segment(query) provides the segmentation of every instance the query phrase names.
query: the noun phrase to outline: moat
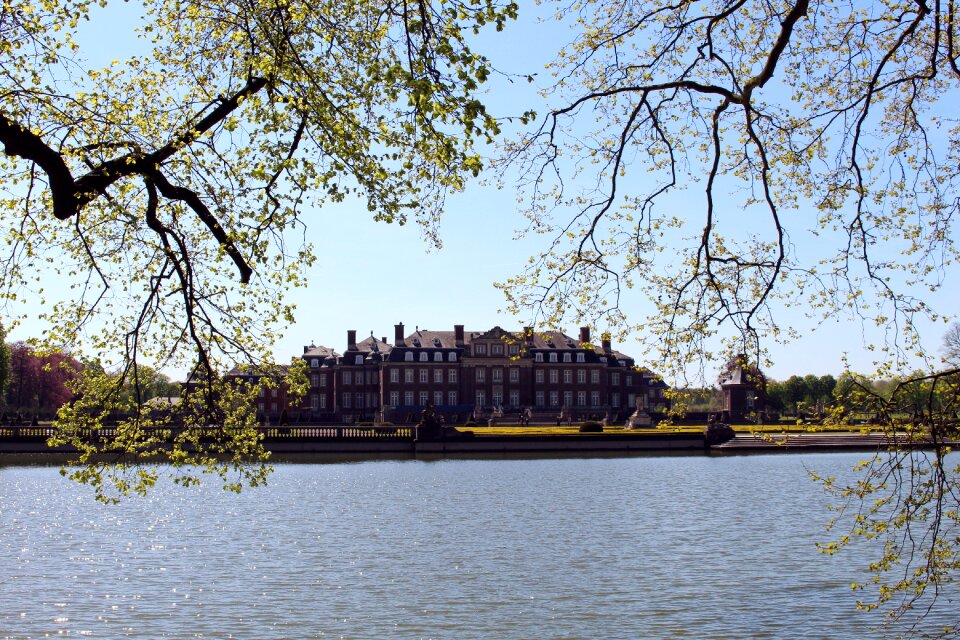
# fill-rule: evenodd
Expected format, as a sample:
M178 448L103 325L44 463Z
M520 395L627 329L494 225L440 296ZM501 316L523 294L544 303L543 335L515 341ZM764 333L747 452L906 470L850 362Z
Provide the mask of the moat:
M834 558L818 554L814 542L825 540L826 498L806 470L845 477L862 454L828 454L715 457L678 455L601 458L381 460L277 465L268 487L230 495L215 485L186 491L164 483L145 499L133 498L118 508L96 504L87 490L61 477L56 467L0 466L0 603L0 638L36 638L54 635L105 637L586 638L876 638L879 616L857 612L849 583L862 578L872 549L855 548Z

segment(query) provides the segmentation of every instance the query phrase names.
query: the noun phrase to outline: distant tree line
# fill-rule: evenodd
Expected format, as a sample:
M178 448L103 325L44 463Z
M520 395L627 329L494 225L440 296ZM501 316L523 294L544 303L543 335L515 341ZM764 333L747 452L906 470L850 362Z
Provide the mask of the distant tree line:
M68 353L55 351L38 351L23 341L7 343L2 340L5 335L0 327L0 406L4 419L32 419L49 420L54 418L58 409L75 397L72 383L85 368L102 368L98 362L81 362ZM143 403L155 397L180 397L180 384L171 381L167 375L145 366L140 366L140 398ZM132 399L134 394L132 384L123 384L120 393L121 398Z

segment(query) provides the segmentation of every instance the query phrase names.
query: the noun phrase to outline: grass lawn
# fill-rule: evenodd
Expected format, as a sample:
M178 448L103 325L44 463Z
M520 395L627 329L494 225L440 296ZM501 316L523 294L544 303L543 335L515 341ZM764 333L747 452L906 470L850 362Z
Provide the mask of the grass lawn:
M883 430L879 428L850 426L846 428L831 427L827 428L814 425L777 424L773 425L732 425L737 433L761 433L778 434L816 432L868 433ZM524 426L496 426L490 427L480 426L466 428L462 426L456 427L461 431L472 431L479 435L507 436L512 435L548 435L579 434L579 425L564 426L540 425ZM604 428L603 434L626 435L684 433L702 433L706 425L679 425L667 427L627 430L620 426L609 426Z

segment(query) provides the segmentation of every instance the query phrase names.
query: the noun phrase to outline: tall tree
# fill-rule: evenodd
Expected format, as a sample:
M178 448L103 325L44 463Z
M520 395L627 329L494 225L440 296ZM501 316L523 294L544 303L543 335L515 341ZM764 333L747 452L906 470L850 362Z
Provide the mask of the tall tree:
M661 363L666 376L676 377L718 348L762 363L766 341L796 335L790 318L848 315L876 325L888 338L873 346L880 362L878 376L903 378L887 399L862 382L856 405L884 418L892 437L907 433L846 495L869 500L847 520L853 533L885 539L878 598L904 597L896 615L923 611L960 563L960 541L956 538L960 467L945 457L958 431L947 400L955 395L956 370L939 371L918 327L918 318L940 318L933 303L945 285L955 289L958 266L955 223L960 207L960 122L954 105L960 102L960 15L953 1L894 0L854 3L831 0L677 0L578 2L557 0L556 19L574 25L574 38L551 66L557 83L547 90L551 106L537 128L507 147L507 160L520 168L531 230L554 239L523 273L502 285L514 309L531 310L556 324L565 318L616 326L647 341L649 360ZM619 302L627 294L645 296L653 310L646 318L627 318ZM906 380L911 361L929 362L930 370ZM873 529L862 526L859 515L870 518ZM933 454L918 453L920 446L933 446Z
M6 342L6 332L2 324L0 324L0 405L5 398L5 392L10 379L10 371L11 355L10 348Z
M337 202L352 194L363 198L374 218L401 223L415 219L433 241L445 196L482 168L473 143L492 139L499 127L474 94L490 73L489 61L468 47L465 37L488 26L499 29L516 14L517 4L508 0L456 1L283 0L269 1L144 0L138 52L123 55L106 68L89 68L79 45L79 25L102 24L110 9L89 0L12 0L0 6L0 139L5 155L0 163L7 255L0 263L4 297L14 299L39 264L47 264L75 287L76 297L52 306L50 344L77 344L82 333L92 334L92 351L112 357L106 367L120 375L95 374L80 386L85 406L61 415L62 427L77 426L69 440L78 447L98 408L121 402L124 386L144 380L137 368L143 363L192 366L198 426L221 425L224 448L243 450L255 439L254 418L220 406L231 396L221 386L219 372L234 362L266 363L277 322L293 318L284 291L301 283L302 269L313 261L312 249L302 241L304 203ZM129 437L128 452L151 452L175 461L214 460L188 446L168 450L136 442L150 418L138 413L119 429ZM218 467L242 478L257 472L239 463ZM80 478L101 483L102 473ZM121 493L131 487L118 478Z
M943 344L944 360L949 366L960 368L960 323L953 323L943 337Z
M72 398L71 382L79 375L82 368L79 362L70 355L59 352L51 352L39 354L29 345L23 342L15 342L10 347L10 381L6 395L6 405L8 409L25 417L39 415L49 418Z

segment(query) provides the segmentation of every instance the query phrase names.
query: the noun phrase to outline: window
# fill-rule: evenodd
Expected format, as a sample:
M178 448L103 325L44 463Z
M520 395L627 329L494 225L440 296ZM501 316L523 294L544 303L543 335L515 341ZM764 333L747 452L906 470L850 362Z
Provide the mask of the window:
M318 408L319 404L319 400L318 396L314 394L314 395L311 396L311 409L315 412Z
M500 368L494 368L492 371L492 381L495 383L502 383L502 378L503 370Z
M452 368L448 370L448 382L451 383L456 383L457 381L457 370L454 368Z
M366 380L368 384L373 384L376 382L375 378L376 372L368 370L366 374Z
M454 352L450 352L448 355L448 361L451 362L456 362L457 358L457 354Z
M512 345L508 345L508 353L510 356L514 356L518 355L519 352L518 345L514 344L510 344Z
M319 401L319 408L325 410L327 407L327 399L326 395L320 395L318 399Z
M539 352L535 353L535 362L543 362L543 353Z
M399 392L395 391L391 391L389 397L390 405L395 407L395 406L399 405Z
M485 391L479 389L476 393L476 404L481 407L484 407L486 404L485 395Z
M538 408L544 406L544 391L537 391L535 394L535 404Z
M573 403L573 395L571 391L564 391L563 394L563 402L564 406L568 407L572 407Z
M318 359L314 358L310 360L310 367L313 368L318 368L319 364L319 363Z
M258 402L258 411L261 413L265 412L264 411L264 403L260 402L259 404Z
M519 368L515 367L511 367L509 371L509 378L510 382L515 382L513 383L519 382Z
M586 362L585 361L585 354L583 353L577 353L576 356L576 361L580 363Z
M586 371L583 369L578 369L577 372L577 383L582 384L586 383Z
M350 393L343 393L343 408L352 408L352 397Z
M412 362L414 360L412 352L406 352L404 355L404 360L408 362Z
M443 370L438 368L434 370L434 383L438 384L443 383Z
M582 407L586 405L586 391L577 391L577 405Z
M632 394L628 394L627 402L628 402L627 406L630 407L635 407L636 405L636 398L635 394L630 393Z
M406 369L404 372L404 383L414 383L414 369Z
M443 404L443 392L441 391L435 391L434 394L434 404L435 406L439 406Z
M442 362L443 360L443 353L439 351L434 353L434 357L433 360L437 362Z
M625 375L625 386L632 386L632 376L630 375Z
M428 353L422 351L419 355L419 361L421 362L425 362L429 361Z
M458 401L457 396L457 392L455 391L449 391L448 394L448 404L451 405L456 405Z
M363 394L361 393L356 393L355 396L355 404L356 408L363 408L364 404L363 399L364 401Z
M278 394L278 390L276 388L272 388L274 389L271 389L271 397L276 398L277 398Z
M518 407L520 403L519 396L519 391L510 391L510 406L514 407Z
M265 395L263 387L259 387L258 390L258 397L262 398Z
M342 382L345 384L352 384L352 372L348 370L342 372Z
M503 355L503 344L495 344L491 346L491 354L501 356Z
M572 383L573 379L572 374L573 374L572 370L568 369L563 369L563 381L566 385Z
M355 365L362 365L363 363L363 356L361 355L356 355L354 359Z
M563 356L563 362L568 363L572 361L572 358L570 353L564 353Z
M549 371L549 382L555 385L558 381L558 371L554 369L553 369Z
M550 406L552 407L556 407L559 405L558 394L556 391L551 391L550 394Z
M311 385L316 388L319 384L319 377L316 373L311 376Z
M591 394L591 407L600 407L600 393L594 390Z
M620 394L618 393L614 393L612 394L611 395L611 405L616 408L620 408Z
M429 373L427 369L420 369L419 372L419 382L422 383L427 383L428 381L428 373Z
M619 385L620 381L620 376L619 372L613 372L615 373L611 373L611 378L610 376L611 384L614 385Z
M414 395L412 391L404 391L404 406L412 406L414 403Z
M503 396L502 391L497 390L493 392L492 396L493 402L494 407L501 407L503 403Z
M550 353L549 356L549 361L554 363L557 362L557 354L555 353Z
M390 368L390 383L399 383L399 368Z
M476 382L485 382L485 368L481 367L476 367Z
M327 383L327 375L325 374L320 374L319 379L319 386L322 387L326 387Z
M595 369L591 371L591 383L594 384L599 384L600 373L599 370Z
M480 344L479 344L474 347L475 355L486 355L486 345Z
M544 381L544 373L542 369L537 369L535 372L535 382L538 384L542 384Z
M422 407L428 403L429 393L426 391L421 391L419 394L419 403Z

